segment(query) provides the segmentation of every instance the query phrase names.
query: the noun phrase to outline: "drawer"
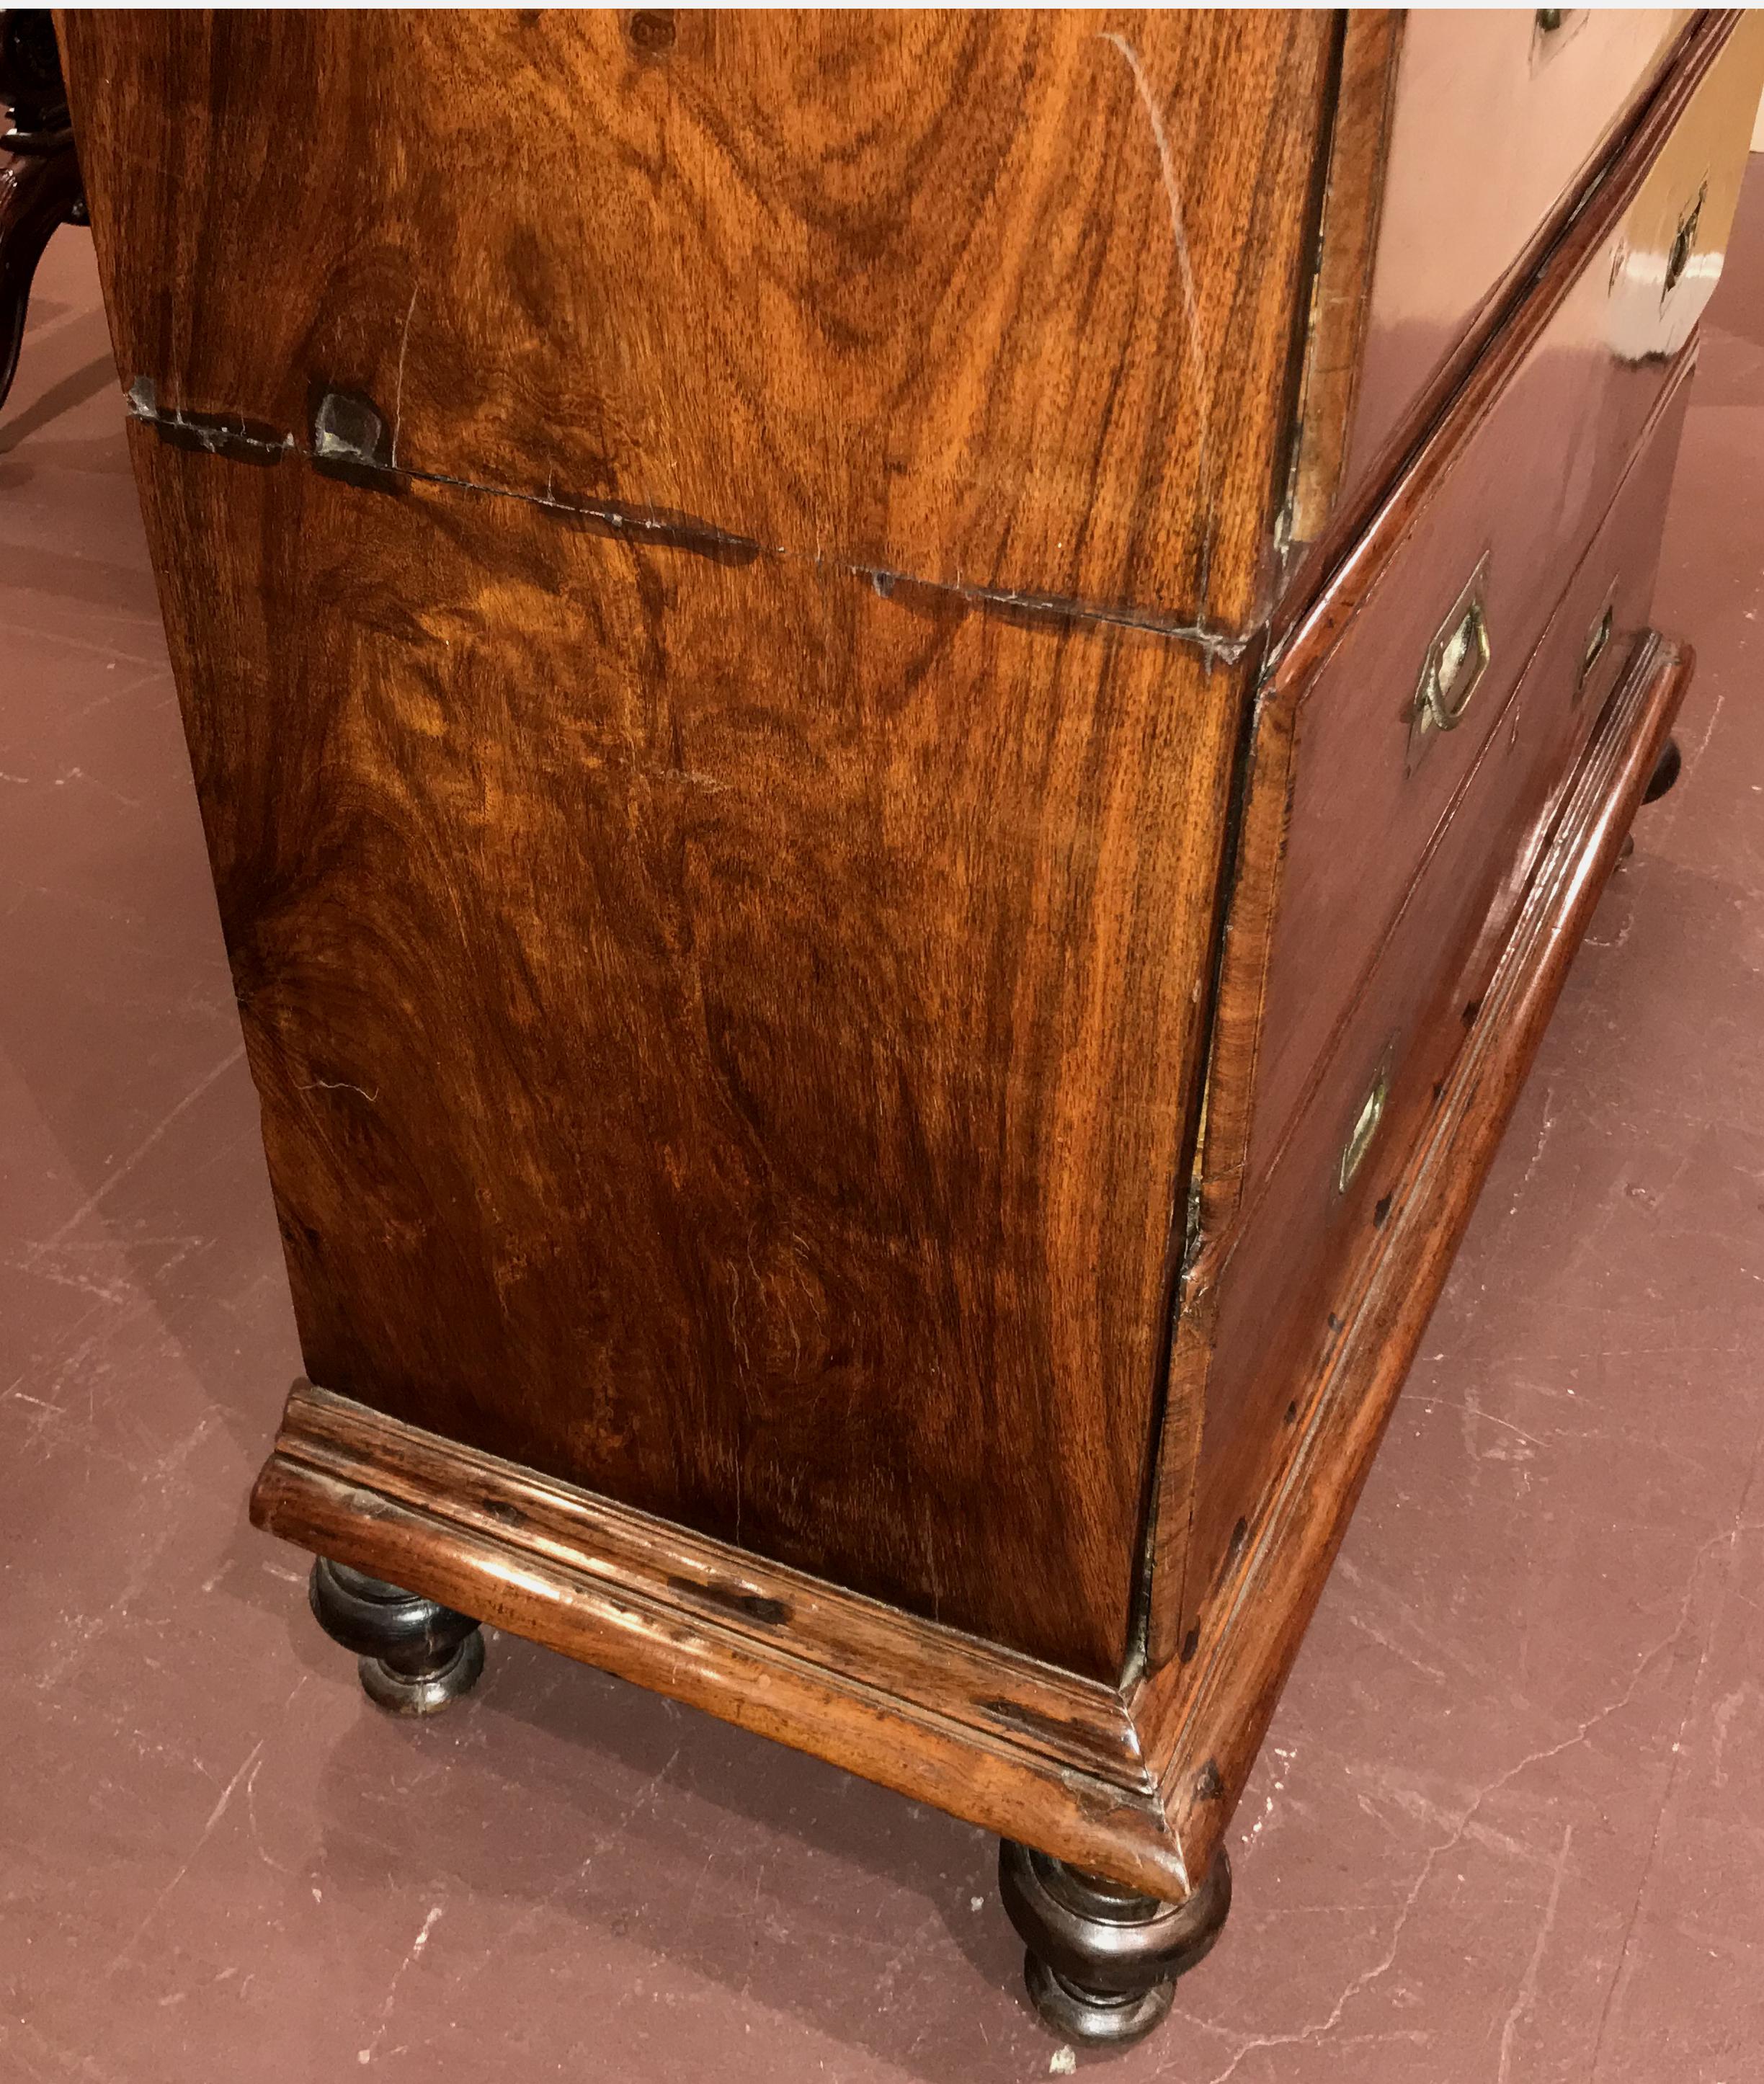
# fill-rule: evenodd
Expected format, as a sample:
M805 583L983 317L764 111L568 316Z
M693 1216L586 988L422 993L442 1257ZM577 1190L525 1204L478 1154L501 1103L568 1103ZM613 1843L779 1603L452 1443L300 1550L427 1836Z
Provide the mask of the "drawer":
M1305 690L1297 710L1295 774L1284 882L1270 959L1247 1163L1252 1175L1267 1163L1294 1114L1336 1024L1520 674L1669 381L1669 357L1690 337L1718 275L1755 108L1764 15L1748 19L1695 95L1626 211L1418 513L1348 630ZM1443 636L1462 622L1473 604L1487 657L1453 729L1417 728L1418 698Z
M1564 593L1524 677L1484 735L1481 755L1351 1010L1312 1096L1254 1203L1219 1278L1212 1366L1208 1384L1184 1631L1229 1553L1237 1521L1250 1522L1283 1459L1302 1383L1310 1378L1385 1213L1391 1192L1511 928L1560 794L1627 660L1646 630L1665 508L1688 391L1689 363L1682 363L1660 414Z
M1363 363L1351 443L1351 474L1367 464L1559 205L1652 89L1693 11L1563 10L1553 28L1534 11L1412 10L1407 15L1397 70Z

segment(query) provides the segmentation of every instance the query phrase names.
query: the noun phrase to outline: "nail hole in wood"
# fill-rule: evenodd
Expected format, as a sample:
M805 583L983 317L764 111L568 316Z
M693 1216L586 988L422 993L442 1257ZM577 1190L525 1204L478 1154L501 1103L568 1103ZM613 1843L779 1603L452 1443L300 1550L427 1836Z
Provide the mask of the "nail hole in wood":
M632 15L629 27L631 40L642 53L653 56L666 52L675 41L676 28L671 10L641 10Z

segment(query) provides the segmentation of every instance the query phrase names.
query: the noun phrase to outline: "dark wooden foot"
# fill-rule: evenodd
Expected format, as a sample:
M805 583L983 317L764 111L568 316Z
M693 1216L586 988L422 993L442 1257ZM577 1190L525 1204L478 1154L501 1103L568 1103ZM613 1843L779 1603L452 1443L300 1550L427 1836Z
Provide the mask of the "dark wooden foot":
M1669 738L1660 756L1644 793L1643 803L1652 803L1665 795L1678 781L1682 765L1681 750L1675 738Z
M1119 2044L1136 2040L1158 2024L1170 2007L1176 1977L1196 1966L1211 1949L1225 1921L1232 1895L1229 1858L1221 1848L1201 1887L1180 1904L1166 1902L1075 1868L1008 1839L1000 1845L1000 1885L1006 1912L1028 1947L1025 1972L1029 1993L1043 2016L1065 2037L1091 2044Z
M31 287L38 261L53 231L72 218L80 197L80 172L70 147L60 155L28 156L11 153L0 142L0 405L3 405L15 375L22 342Z
M50 15L48 11L10 9L0 14L0 99L11 120L0 129L0 405L3 405L16 368L32 283L40 255L54 230L64 222L85 222L82 191Z
M484 1644L479 1624L465 1615L323 1557L313 1566L309 1586L312 1611L326 1633L343 1646L358 1654L361 1681L370 1700L391 1712L408 1715L434 1714L475 1684L484 1668Z

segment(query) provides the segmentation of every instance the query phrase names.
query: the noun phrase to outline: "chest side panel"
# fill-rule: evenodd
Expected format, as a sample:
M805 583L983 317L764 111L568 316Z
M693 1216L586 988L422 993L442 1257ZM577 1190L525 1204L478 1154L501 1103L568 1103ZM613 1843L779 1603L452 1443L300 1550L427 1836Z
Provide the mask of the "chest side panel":
M303 428L312 384L370 397L404 467L527 494L615 502L639 515L709 524L781 552L1233 630L1248 617L1263 566L1335 28L1326 13L913 10L70 15L63 28L112 291L120 360L158 384L162 404Z
M1129 1653L1179 1203L1248 633L1264 603L1338 26L1327 15L1043 12L67 15L61 29L135 446L312 1377L332 1391L1079 1671L1115 1677Z
M358 1400L886 1599L1087 1670L1117 1667L1134 1573L1171 1218L1239 678L1154 633L1022 616L802 563L632 548L518 501L417 484L388 492L337 481L291 455L267 467L178 447L141 424L133 434L311 1375Z

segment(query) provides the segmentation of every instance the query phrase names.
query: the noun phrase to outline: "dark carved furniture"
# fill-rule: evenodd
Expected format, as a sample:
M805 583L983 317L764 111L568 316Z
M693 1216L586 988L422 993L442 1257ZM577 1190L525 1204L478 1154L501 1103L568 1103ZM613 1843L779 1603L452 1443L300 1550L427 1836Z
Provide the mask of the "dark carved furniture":
M1119 2040L1152 2025L1225 1915L1225 1832L1390 1411L1579 940L1661 760L1691 656L1648 623L1660 533L1703 308L1719 269L1764 66L1764 18L1713 13L68 14L61 24L110 318L311 1380L296 1384L252 1502L257 1523L319 1553L313 1603L383 1703L424 1712L472 1683L488 1620L868 1775L994 1830L1037 2003L1069 2035Z
M0 11L0 99L10 121L0 133L0 405L3 405L15 377L35 270L51 235L61 223L86 222L85 204L49 11Z

